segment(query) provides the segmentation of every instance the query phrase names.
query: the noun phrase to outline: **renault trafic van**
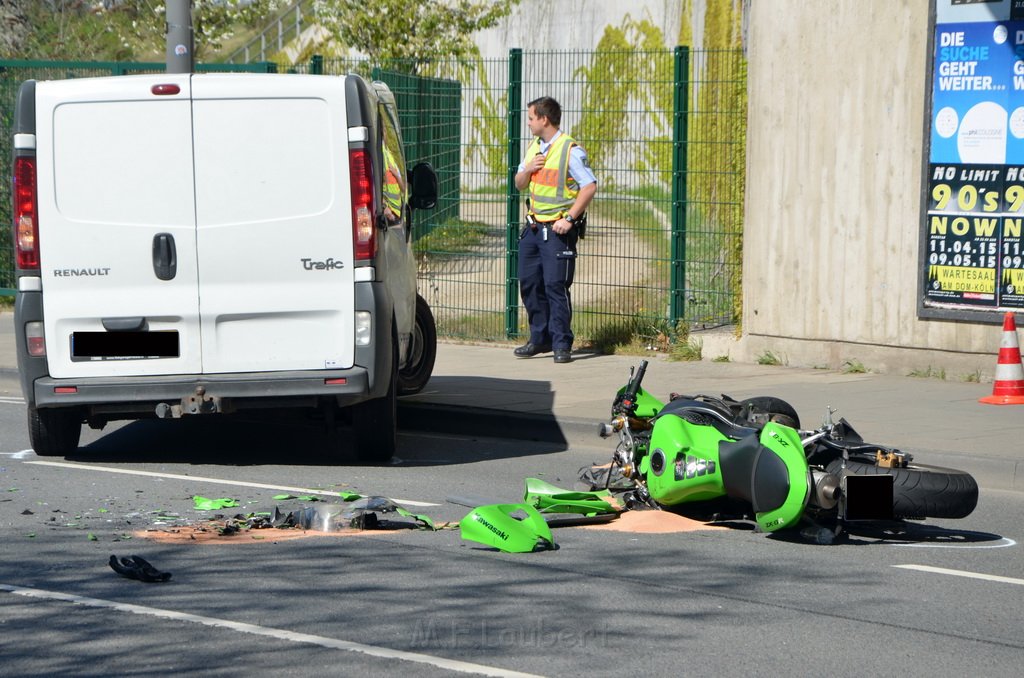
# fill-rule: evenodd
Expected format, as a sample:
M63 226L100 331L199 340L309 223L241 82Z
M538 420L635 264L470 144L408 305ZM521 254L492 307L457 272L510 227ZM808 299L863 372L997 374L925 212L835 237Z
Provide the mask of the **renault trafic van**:
M228 413L247 408L297 407L321 410L331 422L338 407L350 412L355 449L361 460L387 461L395 451L396 395L419 391L430 377L436 351L434 320L427 303L416 293L416 269L411 244L411 209L433 207L437 197L437 176L426 162L407 172L394 98L385 84L347 76L180 73L26 82L19 89L14 124L14 212L17 294L15 311L17 356L32 446L39 455L67 455L78 447L82 423L98 428L113 420Z

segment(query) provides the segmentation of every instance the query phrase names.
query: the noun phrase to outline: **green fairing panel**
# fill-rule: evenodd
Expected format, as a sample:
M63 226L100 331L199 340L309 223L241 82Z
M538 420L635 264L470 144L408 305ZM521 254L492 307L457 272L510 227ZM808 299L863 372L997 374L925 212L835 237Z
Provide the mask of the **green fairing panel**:
M527 478L524 502L536 508L542 513L577 513L583 515L592 515L618 513L620 510L611 505L607 500L612 498L612 493L606 490L594 492L573 491L565 490L537 478Z
M641 461L639 470L646 478L651 496L659 503L669 506L719 497L725 494L718 457L719 442L728 439L713 427L694 424L672 414L660 417L651 438L648 454ZM664 456L664 464L658 473L652 467L651 460L660 450Z
M651 418L658 414L664 406L662 402L647 392L643 388L639 388L636 398L637 404L635 416L639 418ZM619 389L618 394L620 397L625 391L625 386Z
M761 530L771 532L796 525L805 510L813 484L801 440L796 430L770 421L762 430L759 443L775 452L787 466L790 482L788 493L782 505L775 509L755 514L756 521Z
M461 538L473 541L511 553L524 553L556 548L549 525L534 507L527 504L498 504L477 507L459 522Z

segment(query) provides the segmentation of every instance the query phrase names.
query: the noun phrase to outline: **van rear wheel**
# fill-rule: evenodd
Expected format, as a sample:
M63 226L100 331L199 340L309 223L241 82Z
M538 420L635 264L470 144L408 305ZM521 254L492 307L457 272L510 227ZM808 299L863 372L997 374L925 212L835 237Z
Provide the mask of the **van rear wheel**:
M409 350L409 354L406 366L399 372L398 394L403 396L418 393L424 388L431 376L436 357L436 325L431 309L423 297L417 294L416 299L415 320Z
M82 413L76 408L48 408L38 409L32 405L28 407L28 426L31 445L36 454L40 456L66 456L77 450L81 435Z
M356 458L363 463L385 463L392 459L397 447L397 360L393 360L389 387L387 392L383 397L362 402L352 407L352 424L355 441Z

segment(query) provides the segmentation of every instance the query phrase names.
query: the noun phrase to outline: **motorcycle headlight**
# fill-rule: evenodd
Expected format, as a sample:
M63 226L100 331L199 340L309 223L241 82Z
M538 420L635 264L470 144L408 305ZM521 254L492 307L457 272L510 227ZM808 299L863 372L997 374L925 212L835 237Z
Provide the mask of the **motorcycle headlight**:
M665 468L666 462L666 458L662 449L656 448L651 455L650 462L650 467L655 476L660 476Z

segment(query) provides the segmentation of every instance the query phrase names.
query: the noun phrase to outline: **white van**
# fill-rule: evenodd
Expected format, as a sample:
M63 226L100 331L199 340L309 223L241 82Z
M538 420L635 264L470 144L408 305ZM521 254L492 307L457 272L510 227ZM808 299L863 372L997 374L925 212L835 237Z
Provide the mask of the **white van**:
M65 455L77 449L83 421L96 429L113 420L232 412L243 408L318 407L331 422L338 407L350 408L357 454L366 461L386 461L395 451L396 395L421 390L433 369L436 335L431 310L416 292L416 268L411 246L411 209L434 207L438 179L427 162L406 171L394 97L384 84L346 76L177 73L22 83L17 102L14 130L17 354L32 446L39 455Z

